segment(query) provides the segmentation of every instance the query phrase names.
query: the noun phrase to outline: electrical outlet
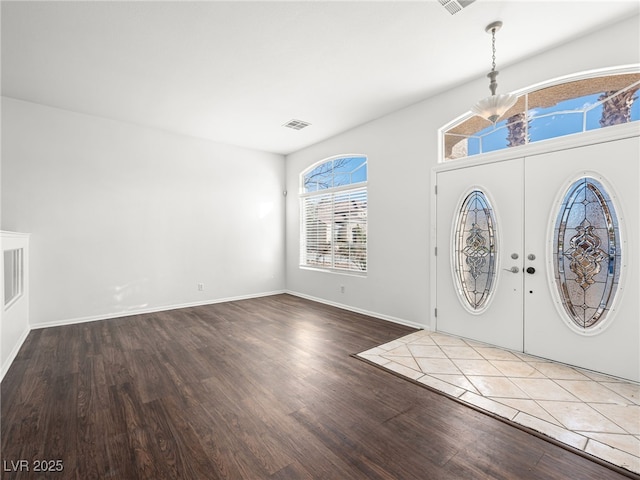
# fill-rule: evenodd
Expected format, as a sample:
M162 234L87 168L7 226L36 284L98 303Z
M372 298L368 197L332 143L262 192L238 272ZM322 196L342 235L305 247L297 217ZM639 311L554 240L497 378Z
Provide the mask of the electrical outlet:
M204 284L202 283L198 283L197 285L198 291L204 291Z

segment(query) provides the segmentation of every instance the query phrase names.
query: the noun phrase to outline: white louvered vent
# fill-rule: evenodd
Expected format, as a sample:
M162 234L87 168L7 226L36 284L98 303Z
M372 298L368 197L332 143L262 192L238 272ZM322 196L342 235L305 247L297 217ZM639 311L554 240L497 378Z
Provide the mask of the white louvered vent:
M445 7L446 10L452 15L460 11L475 1L476 0L439 0L440 4Z
M285 127L290 128L296 130L300 130L312 124L309 123L301 120L299 120L293 119L282 125Z

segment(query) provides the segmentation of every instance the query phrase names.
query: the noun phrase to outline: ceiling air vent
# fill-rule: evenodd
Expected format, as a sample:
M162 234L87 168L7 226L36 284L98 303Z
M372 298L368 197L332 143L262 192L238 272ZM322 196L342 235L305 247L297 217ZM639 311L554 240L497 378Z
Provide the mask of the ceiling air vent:
M293 119L282 125L285 127L290 128L296 130L300 130L312 124L309 123L301 120L299 120Z
M439 0L440 4L445 7L448 12L453 15L469 5L476 0Z

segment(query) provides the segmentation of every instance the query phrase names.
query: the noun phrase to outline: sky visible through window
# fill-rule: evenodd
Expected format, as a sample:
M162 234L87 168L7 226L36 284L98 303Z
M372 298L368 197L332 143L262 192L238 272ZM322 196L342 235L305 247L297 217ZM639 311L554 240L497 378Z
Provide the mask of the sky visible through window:
M304 175L304 192L308 193L331 188L359 183L367 181L367 159L363 156L355 156L351 157L340 157L330 161L322 163Z
M529 135L529 142L534 142L551 138L582 132L584 122L586 131L602 128L600 122L603 108L602 104L592 108L597 102L601 94L600 93L562 101L548 108L535 108L530 110ZM508 147L508 138L507 119L503 119L494 126L488 127L478 132L473 136L468 138L468 156L475 155L481 153L504 149ZM631 121L640 120L640 101L634 101L631 110Z

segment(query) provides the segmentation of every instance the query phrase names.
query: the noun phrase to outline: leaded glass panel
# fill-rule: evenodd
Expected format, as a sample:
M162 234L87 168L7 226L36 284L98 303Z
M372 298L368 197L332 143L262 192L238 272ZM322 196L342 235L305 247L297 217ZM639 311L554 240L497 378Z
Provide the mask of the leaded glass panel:
M495 217L491 206L485 194L479 190L473 190L463 201L455 221L454 241L455 245L454 254L454 261L455 277L459 294L464 304L473 311L480 311L484 309L491 294L495 278L497 247Z
M616 293L619 281L621 261L620 234L616 213L609 194L600 182L590 177L584 177L572 184L565 195L557 217L554 233L553 259L554 263L555 280L562 304L569 317L576 326L584 330L591 329L603 321L610 309Z

